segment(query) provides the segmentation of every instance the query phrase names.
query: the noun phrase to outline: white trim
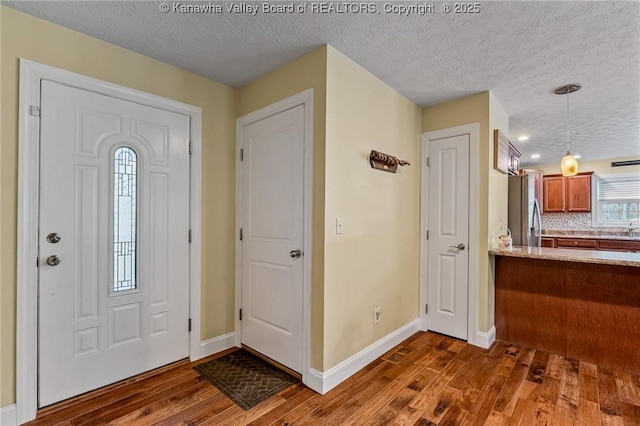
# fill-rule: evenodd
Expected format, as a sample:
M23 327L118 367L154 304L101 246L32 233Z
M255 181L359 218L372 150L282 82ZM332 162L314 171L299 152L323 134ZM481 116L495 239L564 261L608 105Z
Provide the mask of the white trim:
M423 331L428 329L428 316L423 308L428 302L427 298L428 286L428 274L426 262L428 251L428 244L426 238L426 234L428 227L428 204L429 198L427 181L428 171L426 164L426 158L428 154L428 144L430 140L440 139L462 135L469 135L469 238L469 276L467 332L467 342L481 347L478 331L478 285L480 252L479 248L479 231L480 227L478 211L479 211L479 149L480 127L479 122L456 127L423 133L421 137L421 187L420 240L420 326Z
M201 323L202 275L201 257L202 251L201 209L202 195L202 110L198 107L191 107L196 109L190 116L192 151L190 158L190 226L191 234L190 255L189 316L191 320L191 329L189 342L190 350L190 357L192 361L196 360L201 339Z
M487 349L493 344L496 339L496 331L495 326L492 326L488 332L477 331L476 336L474 340L476 342L473 344L482 348Z
M310 378L305 384L312 389L320 394L324 394L329 391L384 354L420 330L420 320L416 319L345 360L323 373L316 370L311 369Z
M304 225L303 234L303 313L302 372L302 382L308 385L311 371L310 364L311 304L311 276L312 242L313 161L313 89L308 89L236 119L236 218L235 239L235 309L234 313L236 334L235 339L235 345L241 347L241 325L238 314L241 304L241 245L237 234L242 225L242 172L240 158L240 150L242 146L242 127L299 105L304 105L305 134L304 145L304 192L303 221Z
M200 349L199 353L201 358L203 358L225 350L231 348L235 346L235 331L200 342Z
M13 426L17 425L17 417L16 404L10 404L12 405L5 406L0 408L0 426Z
M191 359L198 359L200 352L200 339L201 321L200 310L201 288L201 177L202 113L201 108L99 80L64 70L26 60L20 58L20 75L18 189L17 283L16 406L18 425L34 419L37 411L37 313L37 269L38 247L37 243L39 200L39 118L29 115L29 106L40 106L40 82L44 79L112 97L189 116L193 153L191 157L190 191L192 195L190 202L190 225L193 235L190 251L190 315L192 322L189 347Z

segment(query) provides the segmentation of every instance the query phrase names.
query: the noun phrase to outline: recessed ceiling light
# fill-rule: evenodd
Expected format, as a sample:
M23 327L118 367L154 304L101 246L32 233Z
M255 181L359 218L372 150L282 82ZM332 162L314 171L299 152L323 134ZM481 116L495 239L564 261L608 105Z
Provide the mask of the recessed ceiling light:
M577 154L573 156L575 157L573 158L581 158L581 155Z
M540 158L540 154L532 154L531 157L533 159L535 159Z
M529 136L523 136L525 135L518 137L518 141L525 141L529 139Z

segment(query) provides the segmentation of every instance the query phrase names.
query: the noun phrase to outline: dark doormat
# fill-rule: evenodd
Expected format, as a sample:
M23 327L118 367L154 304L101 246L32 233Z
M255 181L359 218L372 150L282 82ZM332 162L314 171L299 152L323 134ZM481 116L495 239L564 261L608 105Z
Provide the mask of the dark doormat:
M259 358L242 349L194 367L194 370L213 384L238 405L247 410L290 386L299 382L299 380L280 370Z

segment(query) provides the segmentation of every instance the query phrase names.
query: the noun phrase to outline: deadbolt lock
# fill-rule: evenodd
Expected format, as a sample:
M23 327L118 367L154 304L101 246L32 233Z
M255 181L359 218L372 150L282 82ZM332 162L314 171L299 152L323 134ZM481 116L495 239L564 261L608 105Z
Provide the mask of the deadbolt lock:
M59 242L61 239L60 235L56 233L51 233L47 235L46 240L50 243L54 244Z

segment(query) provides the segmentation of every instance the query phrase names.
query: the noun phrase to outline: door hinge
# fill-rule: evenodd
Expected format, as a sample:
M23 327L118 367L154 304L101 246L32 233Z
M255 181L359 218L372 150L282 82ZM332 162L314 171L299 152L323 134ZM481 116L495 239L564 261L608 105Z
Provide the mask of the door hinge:
M240 308L239 311L239 320L242 321L242 308Z
M192 330L192 320L190 317L188 320L188 332L191 332Z
M40 111L40 107L35 105L31 105L29 109L29 112L31 116L39 117L41 116Z
M241 242L243 239L243 230L244 229L240 228L239 233L239 238Z
M426 304L425 307L425 313L428 314L428 304Z
M430 167L430 158L428 155L426 158L426 163L427 167Z
M193 143L190 139L189 144L189 154L192 155L193 153Z
M188 242L191 243L192 241L192 232L191 228L188 232Z
M39 268L39 258L40 257L36 258L36 267Z
M429 240L429 230L427 230L426 233L426 240Z
M244 150L242 149L240 149L240 161L243 161L244 157Z

